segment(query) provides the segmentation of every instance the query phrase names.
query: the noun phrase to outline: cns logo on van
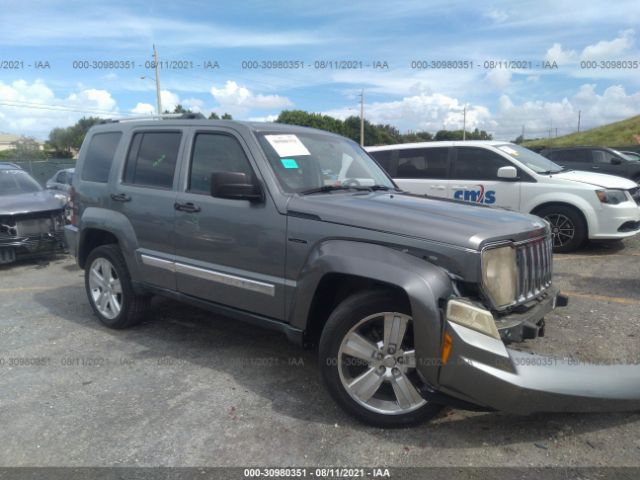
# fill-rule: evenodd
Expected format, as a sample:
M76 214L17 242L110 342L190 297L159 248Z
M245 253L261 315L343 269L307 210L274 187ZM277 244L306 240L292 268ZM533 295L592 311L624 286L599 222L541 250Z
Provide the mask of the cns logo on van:
M496 192L491 190L485 190L485 187L482 185L478 185L473 189L458 190L454 192L454 199L459 200L481 204L488 204L486 205L494 204L496 200L495 195Z

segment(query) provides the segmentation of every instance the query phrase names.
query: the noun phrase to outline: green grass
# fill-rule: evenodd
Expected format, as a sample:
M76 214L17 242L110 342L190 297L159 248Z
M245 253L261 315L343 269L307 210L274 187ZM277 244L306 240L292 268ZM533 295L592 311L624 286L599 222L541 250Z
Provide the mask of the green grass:
M638 115L624 120L581 132L550 139L546 138L526 141L522 144L527 147L559 147L585 145L619 147L637 145L638 141L634 137L634 135L640 135L640 115Z

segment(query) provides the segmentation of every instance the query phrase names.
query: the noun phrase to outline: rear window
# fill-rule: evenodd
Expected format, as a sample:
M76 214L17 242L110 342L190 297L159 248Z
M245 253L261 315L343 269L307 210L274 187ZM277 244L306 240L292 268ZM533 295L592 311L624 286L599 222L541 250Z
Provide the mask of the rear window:
M105 133L99 133L92 136L85 158L81 179L88 181L106 183L108 180L110 170L122 133L120 132L109 132Z
M166 188L172 188L180 143L182 134L178 132L164 131L160 132L143 132L137 133L133 136L123 179L125 183L151 187Z

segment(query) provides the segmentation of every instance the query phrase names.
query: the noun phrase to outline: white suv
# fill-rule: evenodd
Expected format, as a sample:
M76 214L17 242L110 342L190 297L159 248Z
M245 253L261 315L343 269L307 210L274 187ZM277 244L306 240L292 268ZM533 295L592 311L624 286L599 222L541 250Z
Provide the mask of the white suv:
M640 233L640 190L635 182L621 177L595 173L569 170L524 147L512 143L496 141L474 141L456 142L448 141L405 144L365 148L396 181L399 186L411 192L510 209L543 217L552 225L555 252L575 251L586 239L603 240L621 239Z

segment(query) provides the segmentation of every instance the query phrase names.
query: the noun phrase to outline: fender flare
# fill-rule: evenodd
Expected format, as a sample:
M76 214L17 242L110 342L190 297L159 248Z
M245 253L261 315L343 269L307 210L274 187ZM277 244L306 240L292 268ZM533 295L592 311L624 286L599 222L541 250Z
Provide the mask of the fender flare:
M312 250L299 276L295 298L288 316L291 325L304 330L307 326L312 301L319 283L325 275L338 273L351 275L391 285L402 289L408 296L414 321L414 332L417 366L426 379L436 385L444 323L439 300L449 298L453 293L452 282L445 270L441 268L396 249L381 245L361 242L340 240L330 240L321 243Z
M139 270L138 263L135 253L138 248L138 240L132 225L127 217L121 213L115 211L97 207L88 207L83 212L79 222L80 235L79 242L79 256L80 256L87 232L91 229L103 230L112 234L116 237L121 247L121 251L132 279L136 281L139 277Z

